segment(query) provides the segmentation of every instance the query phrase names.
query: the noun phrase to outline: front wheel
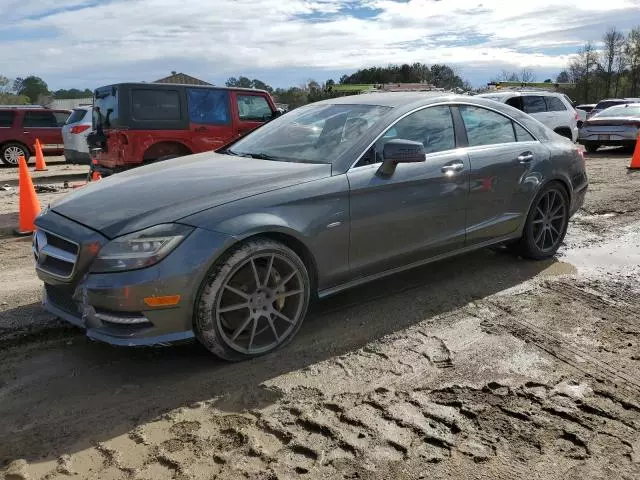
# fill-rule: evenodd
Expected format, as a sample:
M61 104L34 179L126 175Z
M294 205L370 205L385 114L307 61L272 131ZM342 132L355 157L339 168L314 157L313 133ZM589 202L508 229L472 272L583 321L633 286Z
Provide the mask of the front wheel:
M306 266L294 252L283 244L267 239L256 239L243 244L219 261L204 281L196 305L195 331L197 339L209 350L225 360L238 361L264 355L284 346L296 335L307 313L311 290L309 276Z
M533 202L526 221L522 237L515 246L518 253L524 257L539 260L550 258L556 253L564 238L567 229L569 217L569 198L563 186L556 182L552 182L539 192Z
M6 143L0 150L0 159L5 165L10 166L18 166L20 156L23 156L28 163L29 157L29 153L28 149L21 144L17 143Z

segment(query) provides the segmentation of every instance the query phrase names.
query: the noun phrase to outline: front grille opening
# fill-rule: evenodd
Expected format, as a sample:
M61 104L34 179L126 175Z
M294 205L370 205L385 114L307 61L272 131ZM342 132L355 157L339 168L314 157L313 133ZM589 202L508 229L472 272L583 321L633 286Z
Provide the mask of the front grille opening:
M47 256L40 265L40 268L54 275L65 278L71 276L73 270L74 264L52 257Z
M58 236L47 232L46 234L47 238L47 243L52 246L58 248L74 255L78 255L78 247L77 245Z
M49 285L47 283L45 286L47 298L51 304L60 309L75 316L80 316L80 312L73 298L73 290L65 287Z

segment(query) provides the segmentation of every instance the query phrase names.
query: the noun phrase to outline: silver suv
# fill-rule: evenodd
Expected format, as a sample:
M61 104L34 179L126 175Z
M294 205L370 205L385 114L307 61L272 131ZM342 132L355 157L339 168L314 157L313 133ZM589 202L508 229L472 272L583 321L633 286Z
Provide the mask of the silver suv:
M578 137L578 127L579 115L566 95L551 92L531 90L531 91L519 90L521 91L503 91L494 93L480 94L479 97L486 98L510 105L530 115L555 132L576 142Z

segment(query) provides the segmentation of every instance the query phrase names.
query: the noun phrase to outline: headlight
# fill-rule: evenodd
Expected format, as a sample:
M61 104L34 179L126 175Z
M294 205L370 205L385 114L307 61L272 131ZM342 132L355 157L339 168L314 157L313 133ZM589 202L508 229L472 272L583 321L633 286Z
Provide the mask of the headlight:
M91 266L91 271L95 273L101 273L140 269L156 264L164 258L173 250L193 231L193 227L177 224L163 224L117 238L106 244L101 250Z

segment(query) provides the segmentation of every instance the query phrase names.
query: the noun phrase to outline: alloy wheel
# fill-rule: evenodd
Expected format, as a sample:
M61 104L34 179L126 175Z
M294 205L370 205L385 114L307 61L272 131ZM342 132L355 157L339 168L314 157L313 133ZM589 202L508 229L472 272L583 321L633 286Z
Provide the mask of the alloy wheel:
M224 282L213 313L215 321L225 343L234 350L246 354L254 355L267 352L274 349L288 338L290 333L302 320L305 301L305 292L302 274L290 260L277 253L258 253L250 257L233 271Z
M11 165L18 165L19 157L22 156L26 157L24 150L18 146L12 145L7 147L4 151L3 158L5 162Z
M561 192L554 189L550 189L541 196L535 208L535 214L532 222L533 226L533 237L536 247L542 252L547 252L555 249L561 240L567 213L567 207L564 197Z

